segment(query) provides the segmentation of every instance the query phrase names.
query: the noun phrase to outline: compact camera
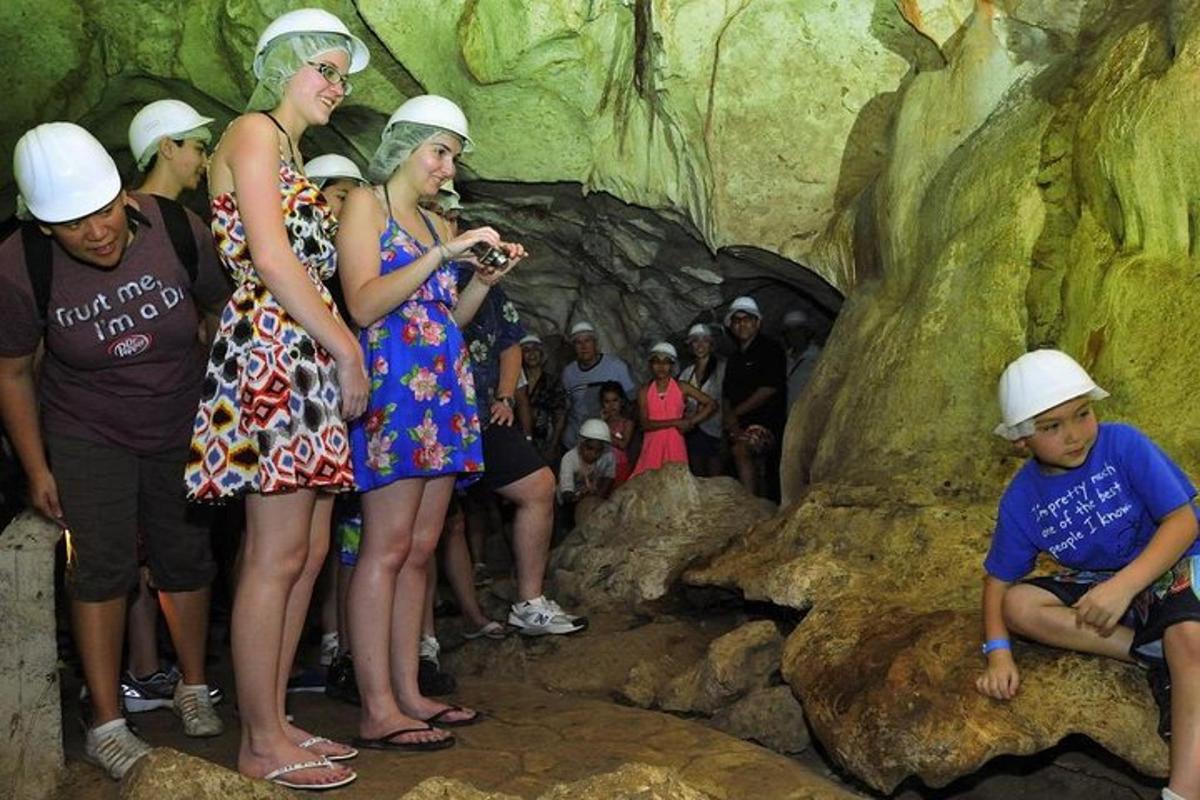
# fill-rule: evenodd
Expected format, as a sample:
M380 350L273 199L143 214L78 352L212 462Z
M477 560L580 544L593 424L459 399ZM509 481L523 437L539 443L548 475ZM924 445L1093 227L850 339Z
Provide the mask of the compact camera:
M509 257L502 250L492 247L484 242L479 242L470 249L472 253L480 264L491 269L500 269L504 267L509 263Z

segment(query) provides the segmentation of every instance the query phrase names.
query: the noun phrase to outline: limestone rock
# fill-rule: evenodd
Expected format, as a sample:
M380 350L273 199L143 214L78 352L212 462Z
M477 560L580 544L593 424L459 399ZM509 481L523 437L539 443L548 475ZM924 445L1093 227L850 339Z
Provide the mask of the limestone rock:
M561 785L540 796L538 800L715 800L712 796L688 784L674 770L643 764L628 764L614 772L589 778L567 785Z
M295 796L288 790L265 781L252 779L204 759L193 757L169 748L157 748L136 763L121 783L121 800L161 800L165 798L186 798L190 800L284 800Z
M669 682L662 691L660 702L661 707L668 710L711 714L754 689L765 687L779 664L783 641L774 623L767 621L758 621L744 625L718 638L711 643L704 658L684 673Z
M17 516L0 534L0 606L5 612L0 617L0 705L6 737L0 751L0 772L4 785L17 796L31 800L47 800L55 795L63 770L62 722L55 617L55 550L62 531L40 515L27 511Z
M520 800L514 795L497 792L488 792L480 790L460 780L441 777L435 777L424 780L397 800Z
M1015 651L1022 678L1021 693L1008 704L984 698L973 687L982 667L978 652L981 565L994 512L991 506L901 506L883 494L812 487L804 499L779 516L762 524L707 566L687 571L684 581L742 588L746 596L809 611L784 644L783 676L802 703L814 735L851 772L882 792L889 792L908 775L917 774L929 785L940 786L1004 753L1028 754L1052 746L1069 734L1085 734L1145 773L1165 774L1167 747L1154 734L1158 712L1137 667L1020 644Z
M794 754L802 752L810 746L810 735L804 717L803 709L788 685L770 687L753 691L731 705L718 710L711 719L711 724L720 730L743 739L754 741L774 751L785 754Z
M585 607L594 608L622 605L630 609L645 608L664 597L685 567L716 552L753 522L767 517L773 507L769 502L751 497L736 481L728 478L699 479L692 476L685 465L671 464L625 483L562 543L550 562L561 591L580 600Z

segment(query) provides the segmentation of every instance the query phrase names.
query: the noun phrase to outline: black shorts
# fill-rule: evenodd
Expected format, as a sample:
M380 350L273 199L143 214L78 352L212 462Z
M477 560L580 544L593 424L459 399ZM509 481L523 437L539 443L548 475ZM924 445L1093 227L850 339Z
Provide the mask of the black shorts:
M217 571L212 557L209 527L211 509L187 503L182 476L188 453L187 445L167 453L142 456L116 446L48 434L46 442L65 520L70 532L67 584L73 598L85 602L100 602L123 597L139 584L139 533L154 587L167 592L188 592L208 587Z
M1168 627L1184 621L1200 621L1200 557L1184 557L1134 598L1120 623L1133 629L1134 635L1130 650L1130 656L1142 661L1158 661L1164 658L1162 651L1162 637ZM1112 577L1113 572L1093 571L1068 571L1052 575L1028 579L1022 582L1047 590L1069 608L1081 599L1092 586Z
M519 425L502 425L490 424L483 430L482 441L484 471L482 477L472 488L478 487L492 491L502 488L530 475L547 466L532 442L527 441Z

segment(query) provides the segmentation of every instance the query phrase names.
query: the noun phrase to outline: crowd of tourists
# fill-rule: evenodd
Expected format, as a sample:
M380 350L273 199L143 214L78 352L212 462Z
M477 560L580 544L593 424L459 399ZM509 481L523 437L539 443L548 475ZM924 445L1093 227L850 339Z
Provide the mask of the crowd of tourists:
M648 381L638 386L627 363L600 348L600 332L581 320L565 331L575 357L558 373L540 336L526 330L499 283L528 253L491 227L460 227L461 202L452 182L459 157L473 148L466 117L452 100L430 94L411 98L391 114L365 172L340 153L305 160L297 146L308 129L327 124L370 59L367 47L330 12L304 8L276 18L259 37L252 68L257 83L246 109L216 138L209 119L181 100L161 99L142 108L129 125L129 144L141 179L127 190L113 158L90 132L68 121L40 124L23 134L13 154L22 225L0 245L0 402L7 443L24 469L31 506L66 530L70 613L89 715L85 755L117 779L150 749L123 713L170 707L189 736L218 736L225 725L214 707L224 696L206 674L211 585L220 567L212 549L213 505L236 501L244 513L235 563L230 638L242 739L236 764L242 773L294 788L328 789L356 779L349 762L361 748L417 752L454 746L453 728L481 722L480 711L434 699L453 690L453 678L440 671L433 611L439 562L473 638L575 633L588 625L546 595L543 585L553 531L580 521L621 482L676 461L705 476L729 469L757 493L777 495L779 446L786 409L788 366L783 347L759 333L763 314L751 297L730 306L731 355L718 355L719 332L701 323L689 331L690 365L680 373L676 348L665 340L648 348ZM357 736L348 745L301 727L285 710L287 693L307 684L295 657L322 571L336 573L326 594L321 689L362 706ZM501 505L510 516L516 594L504 620L489 619L474 592L489 576L484 541ZM208 189L208 222L178 202L203 185ZM156 632L160 607L175 663L161 664Z

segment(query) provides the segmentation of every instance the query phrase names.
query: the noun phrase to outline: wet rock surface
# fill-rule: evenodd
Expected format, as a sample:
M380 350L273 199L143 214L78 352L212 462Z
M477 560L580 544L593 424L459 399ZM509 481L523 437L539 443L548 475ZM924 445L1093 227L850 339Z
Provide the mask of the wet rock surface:
M805 800L835 800L857 796L796 762L699 724L661 713L622 707L606 701L553 694L526 684L464 678L455 700L486 711L489 719L479 725L455 730L459 744L448 750L416 755L398 755L366 750L352 763L360 778L337 794L347 798L404 798L426 778L443 778L414 796L458 798L453 792L460 783L474 788L461 796L542 798L559 786L593 778L589 794L572 794L573 786L548 797L594 797L735 798L754 797ZM237 725L213 740L186 740L170 712L137 715L143 735L154 744L179 748L227 769L236 759ZM275 794L238 794L247 783L266 791L263 782L247 782L227 770L195 769L216 777L193 778L189 757L167 752L141 780L159 781L152 773L163 772L172 783L149 783L153 787L178 786L193 792L225 790L224 797L269 798ZM292 698L291 705L301 725L319 725L322 733L345 741L354 733L357 709L310 695ZM77 762L78 750L71 749L71 771L61 797L76 800L113 800L120 788L97 770ZM183 792L136 797L217 797ZM645 765L614 777L627 764Z
M772 503L751 496L733 478L694 478L684 465L670 464L659 470L648 472L624 484L563 542L551 559L551 568L562 593L588 608L623 608L627 610L652 610L671 590L681 572L689 565L722 550L731 539L742 534L751 523L768 518L775 509Z

